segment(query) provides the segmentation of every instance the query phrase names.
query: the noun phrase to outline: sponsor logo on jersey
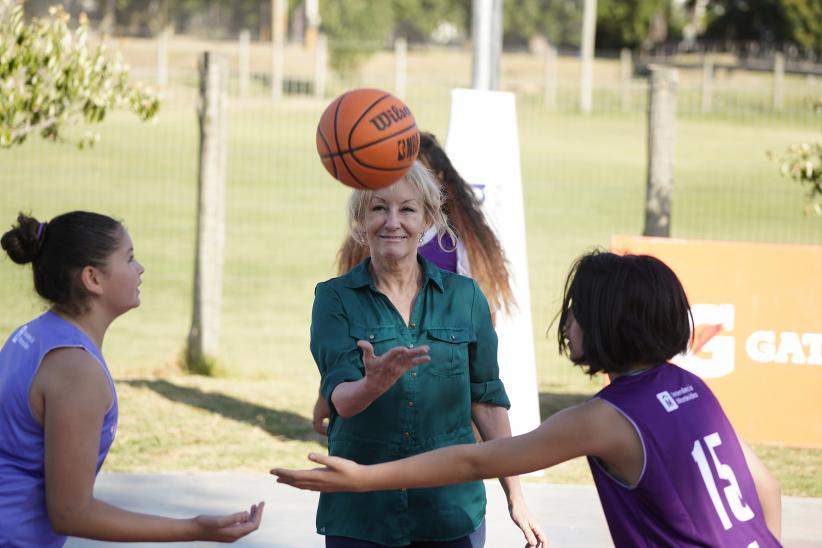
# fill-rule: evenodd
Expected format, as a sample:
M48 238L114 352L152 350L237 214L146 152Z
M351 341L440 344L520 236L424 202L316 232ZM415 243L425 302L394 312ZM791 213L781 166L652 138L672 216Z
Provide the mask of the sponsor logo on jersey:
M659 401L668 413L678 410L680 406L699 397L699 396L692 385L686 385L672 392L666 391L659 392L656 396Z

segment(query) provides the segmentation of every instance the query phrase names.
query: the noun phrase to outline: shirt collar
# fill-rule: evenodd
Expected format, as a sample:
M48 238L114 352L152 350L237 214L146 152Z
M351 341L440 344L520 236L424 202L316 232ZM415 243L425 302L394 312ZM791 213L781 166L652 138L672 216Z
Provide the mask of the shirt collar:
M369 256L357 265L347 274L348 280L346 284L349 288L371 287L376 292L376 288L368 267L371 260ZM423 276L422 286L424 287L429 281L435 285L440 291L443 291L443 283L440 269L435 266L419 254L417 254L417 261L421 264Z

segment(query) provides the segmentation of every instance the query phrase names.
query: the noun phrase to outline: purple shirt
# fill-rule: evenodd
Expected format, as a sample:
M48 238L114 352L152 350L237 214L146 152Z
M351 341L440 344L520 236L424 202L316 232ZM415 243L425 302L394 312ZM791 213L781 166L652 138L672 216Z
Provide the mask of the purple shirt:
M49 311L19 328L10 337L0 351L0 546L24 547L61 547L67 539L54 531L47 515L44 480L44 429L34 418L29 403L29 394L35 376L45 355L52 350L64 347L83 348L99 362L110 383L113 397L111 406L104 417L96 468L98 473L116 434L118 411L117 400L113 381L101 354L94 344L81 330Z
M441 269L447 271L456 273L458 260L456 248L456 243L447 233L442 236L442 246L440 246L438 237L436 236L429 241L423 244L418 247L418 253Z
M613 540L617 547L702 546L722 546L746 548L780 546L767 528L754 483L736 434L715 396L699 377L674 365L663 364L637 374L617 378L595 396L611 404L633 424L641 440L645 457L644 467L637 485L630 487L608 473L596 458L588 459Z

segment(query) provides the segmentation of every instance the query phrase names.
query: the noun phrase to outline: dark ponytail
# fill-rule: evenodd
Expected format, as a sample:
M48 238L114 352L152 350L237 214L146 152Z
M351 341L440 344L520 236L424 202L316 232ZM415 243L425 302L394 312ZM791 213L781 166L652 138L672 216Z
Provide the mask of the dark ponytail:
M18 215L16 224L0 238L0 244L13 262L20 264L32 263L34 287L38 294L57 308L70 314L82 313L87 295L79 279L79 273L86 265L103 269L108 258L119 244L123 229L119 222L107 216L90 212L76 211L63 214L46 223L22 213Z

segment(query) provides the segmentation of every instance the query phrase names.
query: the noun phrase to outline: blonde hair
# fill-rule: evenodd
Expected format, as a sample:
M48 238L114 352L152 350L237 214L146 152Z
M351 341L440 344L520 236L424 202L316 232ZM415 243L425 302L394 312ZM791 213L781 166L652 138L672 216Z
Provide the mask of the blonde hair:
M438 239L441 245L443 236L448 234L452 241L456 241L456 236L449 224L448 219L443 210L444 196L439 183L433 173L417 159L400 181L404 180L420 193L422 200L426 222L436 227ZM349 198L347 207L348 215L348 237L361 246L367 246L366 235L364 220L374 192L373 190L354 190Z

